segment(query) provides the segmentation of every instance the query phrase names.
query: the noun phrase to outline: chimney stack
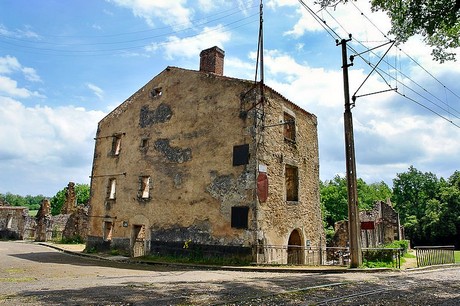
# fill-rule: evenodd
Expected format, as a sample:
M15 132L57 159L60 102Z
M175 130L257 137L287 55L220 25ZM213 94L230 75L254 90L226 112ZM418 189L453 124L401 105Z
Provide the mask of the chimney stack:
M224 61L225 51L215 46L214 47L201 51L200 56L200 71L209 73L213 73L219 75L223 75Z

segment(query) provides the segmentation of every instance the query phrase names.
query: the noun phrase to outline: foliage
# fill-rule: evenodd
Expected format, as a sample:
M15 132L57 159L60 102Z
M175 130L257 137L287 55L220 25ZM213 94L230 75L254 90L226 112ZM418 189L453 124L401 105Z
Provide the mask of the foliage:
M396 240L391 243L387 244L384 246L385 248L402 249L402 253L403 255L407 254L409 246L409 240Z
M428 46L432 47L432 54L435 60L442 62L449 60L455 60L455 53L450 51L454 48L460 47L460 1L447 0L427 1L405 0L371 0L371 6L373 11L381 11L386 12L391 21L391 27L390 34L393 34L397 42L405 42L411 37L415 35L421 35ZM324 7L331 6L336 6L340 3L348 2L350 0L319 0L314 2Z
M438 245L455 244L458 248L460 245L460 174L457 170L447 181L442 178L437 180L437 176L429 172L423 173L411 166L407 172L397 174L397 176L393 181L393 197L392 199L395 204L395 209L399 212L401 221L405 228L406 237L409 237L413 245Z
M334 223L338 221L348 219L347 181L345 177L341 177L337 175L331 181L320 182L321 204L325 228L333 231ZM357 183L358 195L358 204L360 209L368 209L372 208L375 201L384 200L391 197L391 190L383 181L378 183L368 184L362 179L358 179Z
M42 200L47 197L42 195L38 195L34 196L29 195L23 196L7 192L6 194L1 194L0 192L0 198L4 201L8 202L10 205L15 206L19 206L26 207L30 210L38 210L40 207Z
M67 190L67 187L64 187L63 189L57 192L55 196L50 199L51 209L51 214L56 215L60 214L62 208L65 202ZM75 191L76 195L77 205L84 205L89 201L90 189L88 184L75 184Z
M65 244L84 244L85 242L83 238L81 236L77 235L76 236L70 237L62 237L60 243Z
M392 26L390 33L395 35L397 41L405 42L412 36L419 34L424 38L425 43L431 47L433 47L432 54L435 59L441 62L455 59L455 53L447 51L460 46L460 24L459 13L460 5L459 1L445 0L430 1L398 0L371 0L373 10L377 11L381 10L387 13L391 20Z

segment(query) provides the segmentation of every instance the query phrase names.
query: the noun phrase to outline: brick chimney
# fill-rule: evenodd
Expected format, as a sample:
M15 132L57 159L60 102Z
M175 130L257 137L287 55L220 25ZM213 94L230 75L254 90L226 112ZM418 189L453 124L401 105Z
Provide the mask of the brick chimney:
M215 46L214 47L201 51L200 56L200 71L209 73L213 73L219 75L223 75L224 61L225 51Z

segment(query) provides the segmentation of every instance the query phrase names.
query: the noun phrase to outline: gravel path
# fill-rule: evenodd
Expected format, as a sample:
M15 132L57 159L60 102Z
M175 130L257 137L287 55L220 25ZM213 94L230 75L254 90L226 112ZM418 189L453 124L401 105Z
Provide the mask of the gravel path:
M232 271L196 269L168 266L152 266L111 262L69 255L37 244L18 242L0 242L0 305L317 305L460 305L460 266L454 266L448 269L441 269L405 272L367 273L295 273Z

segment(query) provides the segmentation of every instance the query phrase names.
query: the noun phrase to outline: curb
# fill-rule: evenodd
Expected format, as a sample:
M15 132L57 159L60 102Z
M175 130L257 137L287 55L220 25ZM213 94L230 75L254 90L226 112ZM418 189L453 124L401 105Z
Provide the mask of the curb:
M285 267L261 266L224 266L204 265L180 263L171 263L151 261L135 260L131 258L116 258L104 257L92 254L67 250L56 245L43 242L38 242L37 244L57 250L66 254L89 258L107 261L134 264L180 267L192 269L222 270L244 272L265 272L288 273L316 273L321 274L357 273L368 273L391 272L402 272L401 270L390 268L376 268L372 269L352 268L305 268L295 267L291 268Z

